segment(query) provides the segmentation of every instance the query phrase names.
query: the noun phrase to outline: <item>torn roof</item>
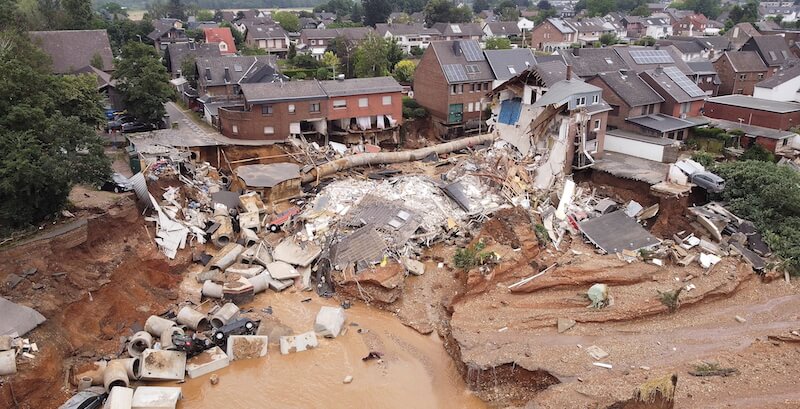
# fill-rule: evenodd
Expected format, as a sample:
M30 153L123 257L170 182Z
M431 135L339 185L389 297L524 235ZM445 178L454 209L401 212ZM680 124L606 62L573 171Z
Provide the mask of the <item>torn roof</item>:
M516 48L518 49L496 50L486 50L484 53L497 80L504 81L522 72L528 68L536 64L536 60L533 53L530 48Z
M243 165L235 169L236 175L249 187L262 187L271 188L278 184L288 180L299 178L299 165L292 163L275 163L271 164Z
M635 251L640 249L649 248L660 244L660 240L651 234L640 225L632 218L627 216L623 210L619 210L611 213L586 220L579 223L579 228L590 241L607 253L611 254L620 253L624 250Z
M379 262L383 259L386 249L386 244L381 236L372 224L367 224L332 246L330 251L332 264L336 267L343 268L357 262L375 263Z

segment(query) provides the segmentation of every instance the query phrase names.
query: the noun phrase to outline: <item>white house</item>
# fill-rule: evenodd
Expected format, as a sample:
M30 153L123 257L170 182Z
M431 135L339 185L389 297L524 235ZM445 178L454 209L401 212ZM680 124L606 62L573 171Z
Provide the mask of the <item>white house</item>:
M753 97L777 101L792 102L790 101L800 102L800 63L791 67L786 68L782 68L771 77L756 84L754 90Z
M668 19L660 18L654 18L645 18L642 22L646 29L645 35L658 39L665 38L673 35L673 28Z
M521 17L517 23L518 28L522 31L525 30L529 31L533 29L535 24L534 23L534 22L524 17Z
M401 48L408 54L414 46L423 49L427 48L431 41L439 39L442 35L438 30L431 28L427 28L422 24L406 24L378 23L376 29L378 35L387 39L394 39Z

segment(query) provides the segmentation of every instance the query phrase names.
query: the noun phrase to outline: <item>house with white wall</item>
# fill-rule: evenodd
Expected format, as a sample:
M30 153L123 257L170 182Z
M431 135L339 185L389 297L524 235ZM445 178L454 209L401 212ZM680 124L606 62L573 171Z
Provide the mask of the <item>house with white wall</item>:
M790 101L800 102L800 63L790 67L782 68L770 77L756 84L754 88L753 97L777 101L792 102Z

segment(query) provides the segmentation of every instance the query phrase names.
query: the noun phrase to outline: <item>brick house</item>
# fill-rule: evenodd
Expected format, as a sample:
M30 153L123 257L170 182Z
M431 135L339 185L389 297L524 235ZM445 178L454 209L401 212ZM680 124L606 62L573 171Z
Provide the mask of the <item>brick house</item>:
M478 128L481 120L488 119L481 113L484 107L484 97L491 88L494 75L477 41L473 40L435 41L426 50L415 72L413 87L415 100L429 111L438 134L448 137L462 136L469 129Z
M219 128L223 135L236 139L271 141L282 141L292 136L323 137L320 142L327 143L328 139L349 143L378 143L391 139L396 143L402 121L402 87L391 77L370 78L324 81L311 80L249 84L240 84L245 102L236 106L223 107L219 109Z
M665 100L635 73L631 72L610 72L599 74L587 80L587 82L602 89L603 98L611 107L607 121L609 128L633 131L638 131L639 127L626 121L629 118L659 113L661 104Z
M744 124L782 130L788 130L800 124L800 103L768 100L741 95L726 95L707 99L704 112L707 117L727 120Z
M696 62L688 62L687 65L691 68L693 72L689 77L693 79L696 84L709 96L717 96L718 94L721 81L713 64L709 61L700 61Z
M730 51L724 53L720 58L713 63L715 69L720 79L719 94L724 95L736 94L753 95L755 84L767 78L768 74L768 68L755 51Z
M237 50L234 39L229 27L218 27L214 28L208 28L204 29L205 40L207 44L216 43L221 54L226 55L236 54Z
M152 22L154 29L147 37L154 42L156 49L160 52L166 49L168 44L179 43L185 43L189 41L182 23L179 19L163 18L162 19L154 20Z
M664 100L660 109L661 113L680 118L690 118L700 116L706 97L705 91L701 89L690 79L676 68L667 66L669 67L657 68L652 70L648 70L641 74L641 78L657 92Z
M355 27L351 28L321 29L302 29L299 41L300 47L297 49L303 49L317 59L320 59L334 38L341 37L353 43L354 45L365 39L368 35L375 32L371 27Z
M570 48L572 44L577 42L577 33L562 19L551 18L544 21L533 29L530 34L530 41L531 47L539 51L548 52L552 52L557 50Z
M484 33L480 25L476 23L436 23L431 27L441 33L441 39L446 40L479 40L483 37Z
M693 13L682 16L676 20L672 25L674 35L683 36L700 36L704 35L708 22L708 18L701 13Z
M250 47L265 50L269 53L284 57L288 51L289 47L289 38L288 34L284 29L277 25L254 25L248 27L245 39L245 43Z
M761 59L767 66L769 70L767 77L768 78L778 70L783 65L797 59L791 51L784 37L779 35L764 35L752 37L742 46L741 51L755 51L759 55Z

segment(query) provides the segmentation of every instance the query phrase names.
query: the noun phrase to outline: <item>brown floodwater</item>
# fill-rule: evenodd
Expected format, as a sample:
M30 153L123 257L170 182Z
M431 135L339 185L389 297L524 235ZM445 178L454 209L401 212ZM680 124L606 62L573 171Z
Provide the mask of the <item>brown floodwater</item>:
M232 362L230 366L216 372L221 381L216 385L210 384L208 375L195 379L188 379L182 386L184 397L179 405L180 409L213 408L403 408L487 408L485 404L468 390L438 337L422 335L404 325L390 313L361 305L355 305L346 311L346 333L334 339L319 338L319 348L281 356L277 345L271 345L267 357ZM255 302L244 307L256 310L272 305L274 315L297 333L313 330L314 317L322 305L336 306L335 301L321 299L310 293L279 293L268 292L257 295ZM382 360L361 361L372 349L384 355ZM344 385L343 380L348 375L353 377L352 383ZM300 301L311 296L312 302ZM358 329L366 330L359 334Z

